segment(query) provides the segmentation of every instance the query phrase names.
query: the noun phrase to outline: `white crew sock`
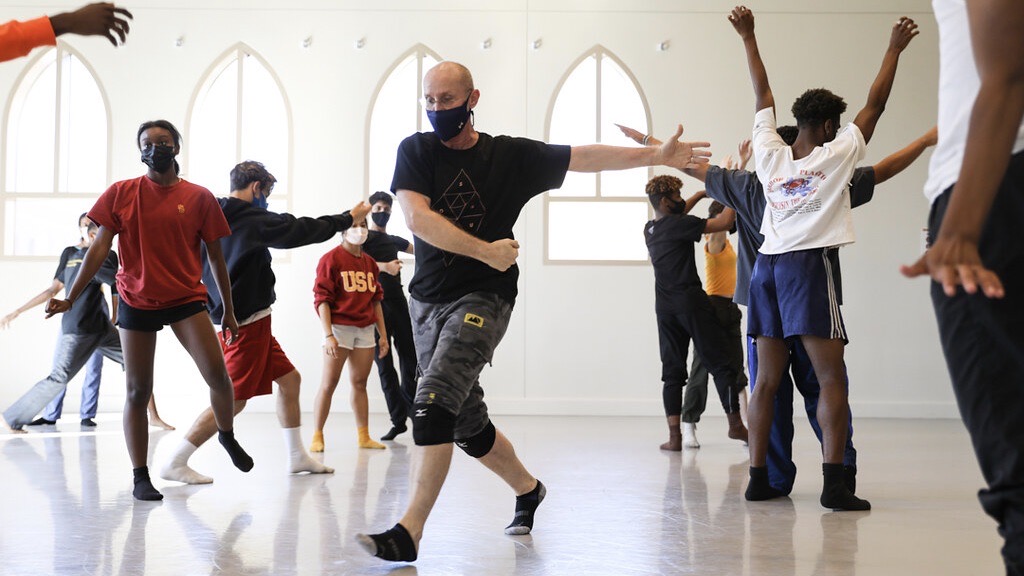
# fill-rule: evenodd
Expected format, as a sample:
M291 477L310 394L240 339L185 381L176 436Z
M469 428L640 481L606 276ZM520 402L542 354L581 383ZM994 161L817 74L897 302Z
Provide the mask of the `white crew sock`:
M192 444L187 439L183 438L172 454L170 460L165 463L161 468L159 474L162 479L181 482L188 484L209 484L213 482L212 478L201 474L192 469L188 465L188 460L198 447Z
M334 469L329 467L314 459L308 454L303 446L300 431L300 427L283 428L286 449L288 453L289 465L289 473L296 474L294 473L309 472L314 474L329 473L333 473Z
M700 444L697 439L696 434L696 427L695 423L690 423L684 422L682 426L683 430L683 446L687 448L700 448Z

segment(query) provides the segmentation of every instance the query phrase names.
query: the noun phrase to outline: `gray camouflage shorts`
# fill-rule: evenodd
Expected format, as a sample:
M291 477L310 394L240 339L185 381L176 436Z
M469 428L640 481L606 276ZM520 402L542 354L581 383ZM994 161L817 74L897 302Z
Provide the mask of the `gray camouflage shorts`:
M455 440L470 438L482 431L489 421L483 391L479 383L479 375L485 364L490 364L496 347L506 332L512 309L510 304L495 294L478 292L469 294L453 302L438 304L425 303L410 297L410 313L414 330L414 341L419 368L422 372L416 390L415 403L432 403L457 416Z

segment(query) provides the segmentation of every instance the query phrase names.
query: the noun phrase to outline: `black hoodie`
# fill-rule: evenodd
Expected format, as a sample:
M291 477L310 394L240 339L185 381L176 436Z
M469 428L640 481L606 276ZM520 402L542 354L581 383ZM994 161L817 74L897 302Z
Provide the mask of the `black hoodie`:
M352 225L352 218L348 212L316 218L306 217L297 218L289 214L274 213L233 197L217 198L233 234L219 239L231 281L231 291L236 319L242 320L272 305L277 300L274 288L276 279L271 267L272 258L268 248L287 249L326 241ZM204 246L203 257L204 266L203 280L208 292L207 307L214 323L221 324L223 315L223 305Z

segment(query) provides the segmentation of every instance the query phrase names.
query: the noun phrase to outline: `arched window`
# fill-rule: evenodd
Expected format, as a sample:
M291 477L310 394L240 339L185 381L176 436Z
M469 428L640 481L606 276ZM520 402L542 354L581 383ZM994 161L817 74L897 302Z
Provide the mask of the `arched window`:
M53 258L64 247L79 242L77 217L89 209L110 183L110 130L109 105L92 69L79 53L62 42L55 47L43 52L28 65L15 85L7 108L3 163L2 205L4 229L2 241L4 257L20 256Z
M216 195L223 196L229 192L229 173L234 166L244 160L261 161L278 180L269 199L269 209L279 212L287 212L291 204L290 174L291 166L292 122L290 105L280 80L261 56L244 44L239 44L225 52L206 72L191 100L183 150L187 160L182 172L186 179L209 189Z
M650 216L644 187L652 172L647 167L629 170L591 174L569 172L561 189L547 192L545 202L546 240L545 261L550 262L635 262L646 261L647 254L640 229ZM547 125L547 142L559 144L580 145L598 143L625 145L627 141L615 123L649 131L651 124L649 108L638 83L623 62L599 45L577 60L562 79L552 100ZM636 233L619 233L623 229Z
M438 55L423 45L418 45L401 56L387 72L379 83L371 103L367 129L367 160L366 177L367 195L379 190L389 191L395 167L397 149L402 140L414 133L431 129L424 109L420 104L424 73L443 59ZM397 200L388 226L388 232L413 241Z

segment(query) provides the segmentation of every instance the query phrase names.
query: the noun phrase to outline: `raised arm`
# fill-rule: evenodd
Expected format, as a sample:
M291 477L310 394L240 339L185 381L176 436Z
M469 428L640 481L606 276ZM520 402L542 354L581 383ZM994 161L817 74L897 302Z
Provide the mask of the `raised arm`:
M906 276L928 275L942 284L946 294L952 296L960 283L968 293L976 293L979 285L987 297L1003 297L1004 290L1000 279L981 262L978 246L983 227L1008 166L1015 137L1024 116L1024 14L1018 0L968 0L967 7L972 46L980 80L980 88L971 113L962 166L935 243L917 263L901 269Z
M514 264L518 255L519 243L512 239L500 239L493 242L484 241L469 234L440 214L431 209L428 197L415 191L399 189L397 196L406 217L408 228L418 237L437 248L478 260L499 271L505 271Z
M685 201L684 213L689 214L699 201L706 197L706 190L700 190L689 197Z
M867 102L864 107L855 117L854 122L860 130L866 143L870 141L879 118L884 110L892 88L900 55L914 37L919 33L917 25L911 18L901 17L893 27L888 46L883 58L881 67L869 91Z
M705 148L711 145L707 142L683 142L679 140L683 132L683 125L678 125L676 133L666 141L657 146L646 146L641 148L595 145L573 146L568 170L576 172L595 172L607 170L620 170L640 167L661 165L673 167L681 170L688 167L693 168L707 162L711 152Z
M766 70L758 48L754 31L754 18L752 12L744 6L738 6L732 10L728 18L730 22L743 41L755 97L755 112L771 107L774 111L774 98L769 84Z
M919 137L902 149L888 156L873 166L876 185L880 184L900 173L908 167L928 148L936 144L937 140L937 128L933 127L930 131Z

